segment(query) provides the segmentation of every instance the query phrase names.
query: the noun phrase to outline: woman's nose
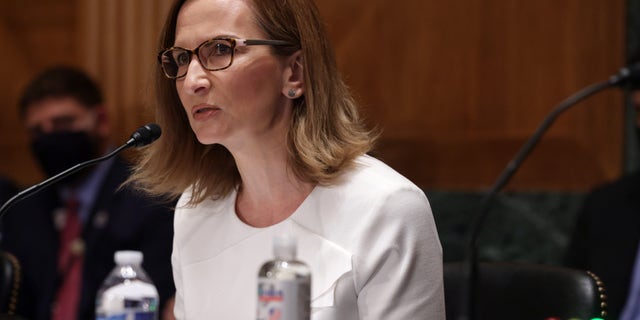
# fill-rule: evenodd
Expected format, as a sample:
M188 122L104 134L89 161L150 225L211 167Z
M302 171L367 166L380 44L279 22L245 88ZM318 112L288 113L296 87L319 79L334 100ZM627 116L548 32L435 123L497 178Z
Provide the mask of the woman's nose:
M210 87L210 82L207 76L207 70L203 68L198 59L194 56L191 60L188 67L187 72L184 79L184 87L188 92L190 94L200 94L207 91Z

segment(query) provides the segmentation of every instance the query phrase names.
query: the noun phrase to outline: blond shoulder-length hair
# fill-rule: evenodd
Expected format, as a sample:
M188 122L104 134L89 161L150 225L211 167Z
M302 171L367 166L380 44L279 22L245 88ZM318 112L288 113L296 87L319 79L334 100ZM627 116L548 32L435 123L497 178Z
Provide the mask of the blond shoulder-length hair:
M273 54L287 56L301 49L305 83L304 95L294 101L292 118L287 138L289 168L303 181L327 185L331 184L347 169L353 166L355 158L371 150L376 135L366 129L359 115L355 101L337 71L335 58L315 4L312 0L253 0L253 9L256 23L264 32L268 39L284 40L296 45L287 47L273 47ZM138 160L130 181L150 194L177 197L190 186L192 190L191 204L197 204L207 198L219 198L227 195L240 185L241 179L233 157L227 149L220 145L204 145L200 144L191 129L175 87L175 81L165 77L160 67L155 70L156 120L163 130L162 138L144 150ZM177 15L185 0L177 0L170 11L161 34L158 51L171 47L174 43Z

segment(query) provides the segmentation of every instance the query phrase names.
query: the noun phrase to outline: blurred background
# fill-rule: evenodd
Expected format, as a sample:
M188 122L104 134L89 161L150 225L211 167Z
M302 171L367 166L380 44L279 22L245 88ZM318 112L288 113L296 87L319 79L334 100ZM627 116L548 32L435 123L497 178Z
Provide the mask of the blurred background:
M564 99L588 85L606 80L624 66L640 40L640 0L547 0L525 1L491 0L442 1L432 0L317 0L335 48L340 70L358 98L369 125L384 132L374 153L423 188L431 200L447 262L462 259L468 227L484 192L489 189L505 166L553 108ZM152 106L151 70L156 67L157 39L171 0L4 0L0 12L0 59L3 69L0 81L0 173L27 187L43 179L30 155L17 110L17 99L28 80L48 65L67 64L85 69L103 86L109 113L114 121L115 143L122 143L136 127L153 119ZM611 88L584 101L559 118L496 201L482 234L480 254L484 260L519 260L558 264L568 240L577 207L587 191L636 168L639 163L635 138L630 135L635 115L625 90Z

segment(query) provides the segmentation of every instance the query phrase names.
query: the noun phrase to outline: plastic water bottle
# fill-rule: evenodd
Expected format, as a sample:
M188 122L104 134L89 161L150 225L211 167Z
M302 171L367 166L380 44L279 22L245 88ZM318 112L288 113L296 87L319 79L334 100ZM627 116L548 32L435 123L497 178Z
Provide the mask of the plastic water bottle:
M138 251L117 251L114 256L116 266L110 273L103 283L97 295L96 306L96 320L154 320L158 319L158 312L159 296L157 290L141 266L143 259L143 254Z
M274 237L273 242L273 251L275 258L263 264L259 271L258 278L258 295L257 320L279 319L284 320L306 320L310 319L311 272L308 266L303 262L296 260L297 249L295 240L292 236L283 235Z

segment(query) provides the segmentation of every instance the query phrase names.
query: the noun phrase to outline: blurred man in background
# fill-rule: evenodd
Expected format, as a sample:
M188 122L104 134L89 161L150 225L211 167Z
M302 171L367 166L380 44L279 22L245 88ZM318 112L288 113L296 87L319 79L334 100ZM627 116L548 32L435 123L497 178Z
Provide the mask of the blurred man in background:
M2 249L14 254L20 262L23 276L18 301L18 314L30 319L94 319L96 294L102 282L114 266L114 253L119 250L138 250L144 253L143 266L158 289L162 307L174 293L170 258L172 247L172 205L147 198L127 188L119 188L129 175L128 165L122 158L116 157L79 172L16 204L4 217ZM45 71L39 75L26 87L19 103L20 114L29 138L33 155L47 176L52 176L78 163L104 155L112 149L109 140L109 121L98 86L84 73L76 69L65 67L57 67Z
M14 183L10 179L0 176L0 206L1 206L11 197L16 193L17 193L17 188Z

